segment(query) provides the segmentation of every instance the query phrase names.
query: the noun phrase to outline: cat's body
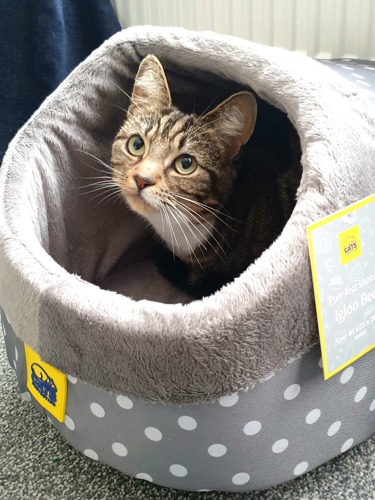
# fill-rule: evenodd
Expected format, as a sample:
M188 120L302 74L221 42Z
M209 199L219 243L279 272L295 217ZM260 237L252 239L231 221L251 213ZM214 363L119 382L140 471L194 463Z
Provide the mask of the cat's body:
M279 235L295 206L295 197L301 174L299 142L294 129L290 127L290 144L281 143L271 150L260 134L253 134L256 119L257 105L254 96L248 92L240 92L230 97L211 112L200 116L186 114L173 107L164 71L156 58L149 56L141 63L135 83L127 118L115 139L112 150L113 178L131 209L145 217L164 244L155 246L155 257L160 270L176 284L197 296L210 294L245 270Z

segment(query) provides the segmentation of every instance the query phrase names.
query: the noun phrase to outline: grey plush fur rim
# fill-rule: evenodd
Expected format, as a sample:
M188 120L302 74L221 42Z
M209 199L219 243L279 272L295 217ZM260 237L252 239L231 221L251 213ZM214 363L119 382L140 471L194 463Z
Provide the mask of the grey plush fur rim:
M306 225L374 192L375 139L374 114L356 89L319 63L301 55L211 33L194 33L179 29L138 27L118 33L87 58L44 103L12 141L3 163L0 176L0 302L18 336L41 354L44 359L65 372L102 387L147 400L181 403L207 401L247 387L299 357L318 341L317 329L307 245ZM138 301L92 284L101 282L121 255L143 236L142 222L121 206L97 207L87 198L78 196L78 183L87 173L87 165L78 152L83 149L105 159L108 155L110 142L122 118L120 111L113 106L126 103L116 84L129 92L140 60L148 53L154 53L170 72L172 89L189 92L189 81L200 81L206 86L220 77L253 88L260 97L286 112L299 133L303 152L303 174L296 207L282 234L266 252L237 279L212 296L186 304L164 304L149 300Z

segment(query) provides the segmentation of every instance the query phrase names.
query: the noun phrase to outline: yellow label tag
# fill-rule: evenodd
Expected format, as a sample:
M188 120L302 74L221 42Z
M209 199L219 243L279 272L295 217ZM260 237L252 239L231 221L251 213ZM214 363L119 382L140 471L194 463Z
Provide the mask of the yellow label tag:
M340 255L341 259L341 264L344 265L348 263L358 257L362 255L362 249L360 237L360 230L359 225L357 225L339 234Z
M375 347L375 195L371 195L308 226L307 228L310 258L322 355L324 378L328 379L355 361Z
M55 417L58 421L63 422L65 417L67 390L67 384L66 375L52 366L42 361L39 355L25 344L26 365L27 371L27 386L32 396L37 400L39 404Z

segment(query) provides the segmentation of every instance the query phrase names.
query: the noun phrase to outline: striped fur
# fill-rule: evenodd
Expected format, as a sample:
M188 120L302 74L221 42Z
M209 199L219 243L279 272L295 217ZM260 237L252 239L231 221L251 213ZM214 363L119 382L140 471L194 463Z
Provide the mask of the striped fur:
M252 151L250 138L254 130L258 105L253 95L247 91L234 94L212 111L201 116L183 113L173 106L167 81L161 63L153 56L147 56L141 63L135 82L126 119L115 139L112 149L113 180L130 207L148 221L170 251L166 252L159 248L157 252L159 268L178 284L200 296L211 293L240 273L264 251L281 231L293 208L295 195L300 178L299 154L270 177L268 170ZM175 161L182 155L189 155L197 163L197 168L186 176L175 169ZM132 136L139 136L145 145L140 157L131 153L127 144Z

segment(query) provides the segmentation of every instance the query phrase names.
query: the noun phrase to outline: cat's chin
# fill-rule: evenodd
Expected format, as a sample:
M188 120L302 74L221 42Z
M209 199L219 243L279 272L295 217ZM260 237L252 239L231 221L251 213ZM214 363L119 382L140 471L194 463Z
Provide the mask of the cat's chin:
M137 213L144 216L145 216L157 213L157 209L151 205L139 196L137 195L135 196L128 196L127 195L126 200L131 209Z

